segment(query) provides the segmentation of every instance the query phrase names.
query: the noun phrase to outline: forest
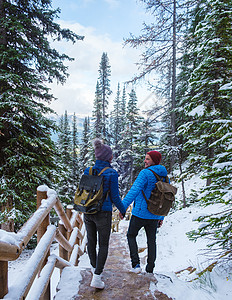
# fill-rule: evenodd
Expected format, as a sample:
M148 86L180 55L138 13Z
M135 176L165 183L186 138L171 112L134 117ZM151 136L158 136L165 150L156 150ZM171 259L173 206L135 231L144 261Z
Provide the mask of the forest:
M176 200L175 211L197 202L201 205L221 204L221 210L213 214L199 216L198 221L202 223L198 230L189 233L189 238L196 239L200 236L207 236L210 242L207 246L218 250L219 259L231 259L232 215L232 41L232 0L140 0L146 9L153 17L154 23L148 24L144 23L140 36L131 35L124 40L124 46L141 49L141 59L138 63L138 74L124 83L118 83L117 95L112 95L111 86L111 67L107 52L103 52L99 65L95 94L93 98L94 107L91 116L85 118L82 132L77 131L77 118L74 113L70 124L67 111L61 116L58 125L48 117L54 112L47 106L54 98L46 84L55 81L65 83L68 73L65 62L74 59L51 48L50 39L57 41L65 39L73 43L81 41L84 37L62 27L54 21L60 11L52 9L52 0L0 0L0 62L1 66L0 93L0 173L1 187L0 192L1 224L14 220L15 231L20 227L36 208L35 195L37 186L44 184L56 190L65 205L72 202L78 180L86 167L93 164L94 157L92 142L97 136L112 147L114 155L112 166L118 171L121 197L124 197L143 166L144 155L150 150L159 150L163 157L162 162L167 168L172 182L182 182L182 198ZM140 111L134 86L144 79L156 96L157 102L149 111L144 112ZM188 199L185 195L185 181L198 173L205 182L204 187L192 193ZM127 95L125 87L129 82L133 83L131 91ZM109 112L109 100L114 97L113 110ZM58 135L58 141L52 140L52 135L56 131Z

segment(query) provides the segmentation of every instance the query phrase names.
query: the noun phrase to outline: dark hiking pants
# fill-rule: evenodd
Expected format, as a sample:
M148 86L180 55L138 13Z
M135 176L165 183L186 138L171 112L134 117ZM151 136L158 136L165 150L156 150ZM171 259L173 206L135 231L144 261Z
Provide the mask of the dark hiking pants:
M108 253L109 242L111 230L112 216L112 212L108 211L101 211L97 213L92 215L84 215L84 220L86 228L87 234L87 250L91 265L96 268L94 273L100 275L104 268ZM97 250L97 241L98 243L98 253Z
M147 239L148 253L147 263L146 268L146 272L151 273L152 273L154 268L156 256L156 234L157 230L158 220L148 219L142 219L132 215L129 226L127 234L127 238L129 246L132 268L133 268L138 264L140 264L140 261L138 253L138 247L137 243L136 238L140 229L144 227Z

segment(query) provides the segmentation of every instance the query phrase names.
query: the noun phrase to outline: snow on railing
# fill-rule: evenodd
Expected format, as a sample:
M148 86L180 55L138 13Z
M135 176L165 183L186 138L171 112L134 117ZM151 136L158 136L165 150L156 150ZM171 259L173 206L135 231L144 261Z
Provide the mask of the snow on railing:
M43 185L37 188L37 210L29 219L17 233L0 230L0 298L7 299L50 299L50 279L54 269L56 267L62 270L65 267L74 266L78 264L78 259L84 252L86 245L86 237L81 214L73 210L73 207L69 205L65 213L62 205L55 191L50 189L47 186ZM37 230L37 245L32 256L25 265L24 269L20 272L19 276L16 276L17 280L12 286L8 287L8 261L16 260L24 249L33 235ZM50 221L49 214L52 208L54 208L60 220L58 226L50 225ZM59 244L59 257L54 254L50 255L50 246L55 239Z

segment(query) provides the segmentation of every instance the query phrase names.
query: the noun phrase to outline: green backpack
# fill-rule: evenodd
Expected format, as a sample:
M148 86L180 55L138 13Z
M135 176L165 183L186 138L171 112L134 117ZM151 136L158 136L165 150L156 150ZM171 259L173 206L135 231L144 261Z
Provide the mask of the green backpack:
M74 209L83 213L88 214L94 214L101 210L102 205L107 196L108 192L104 195L103 194L103 176L101 176L104 171L110 167L103 168L99 174L96 173L98 172L91 167L90 167L88 175L83 174L80 180L80 182L75 193L74 202Z
M144 192L142 191L144 197L147 203L148 209L152 214L163 216L167 216L169 212L171 207L173 206L175 199L175 195L177 192L177 188L171 185L169 182L168 176L165 177L165 183L163 180L163 176L162 178L152 170L148 169L149 170L154 174L157 179L155 186L156 187L152 190L151 195L149 199L147 199Z

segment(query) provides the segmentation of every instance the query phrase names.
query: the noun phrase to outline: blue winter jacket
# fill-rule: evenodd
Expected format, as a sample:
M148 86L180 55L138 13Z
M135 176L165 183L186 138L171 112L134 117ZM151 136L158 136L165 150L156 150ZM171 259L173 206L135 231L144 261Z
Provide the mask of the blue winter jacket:
M165 167L161 165L154 165L142 170L134 182L131 188L125 197L122 202L125 207L126 210L130 204L134 201L133 209L132 210L132 215L144 219L157 219L162 220L165 218L162 216L155 215L148 211L146 201L142 193L143 190L148 200L150 198L151 192L154 188L157 181L156 177L154 175L149 169L153 170L155 172L161 177L166 177L167 175L167 171Z
M117 171L113 169L109 162L104 161L100 160L96 160L95 164L92 169L96 169L99 174L101 172L100 171L106 167L110 167L102 173L103 179L103 191L104 195L107 191L111 191L110 192L108 196L103 203L102 207L102 211L112 211L112 201L122 214L123 214L127 211L126 210L123 205L119 194L118 183L118 175ZM85 168L84 174L89 174L89 166L86 170Z

